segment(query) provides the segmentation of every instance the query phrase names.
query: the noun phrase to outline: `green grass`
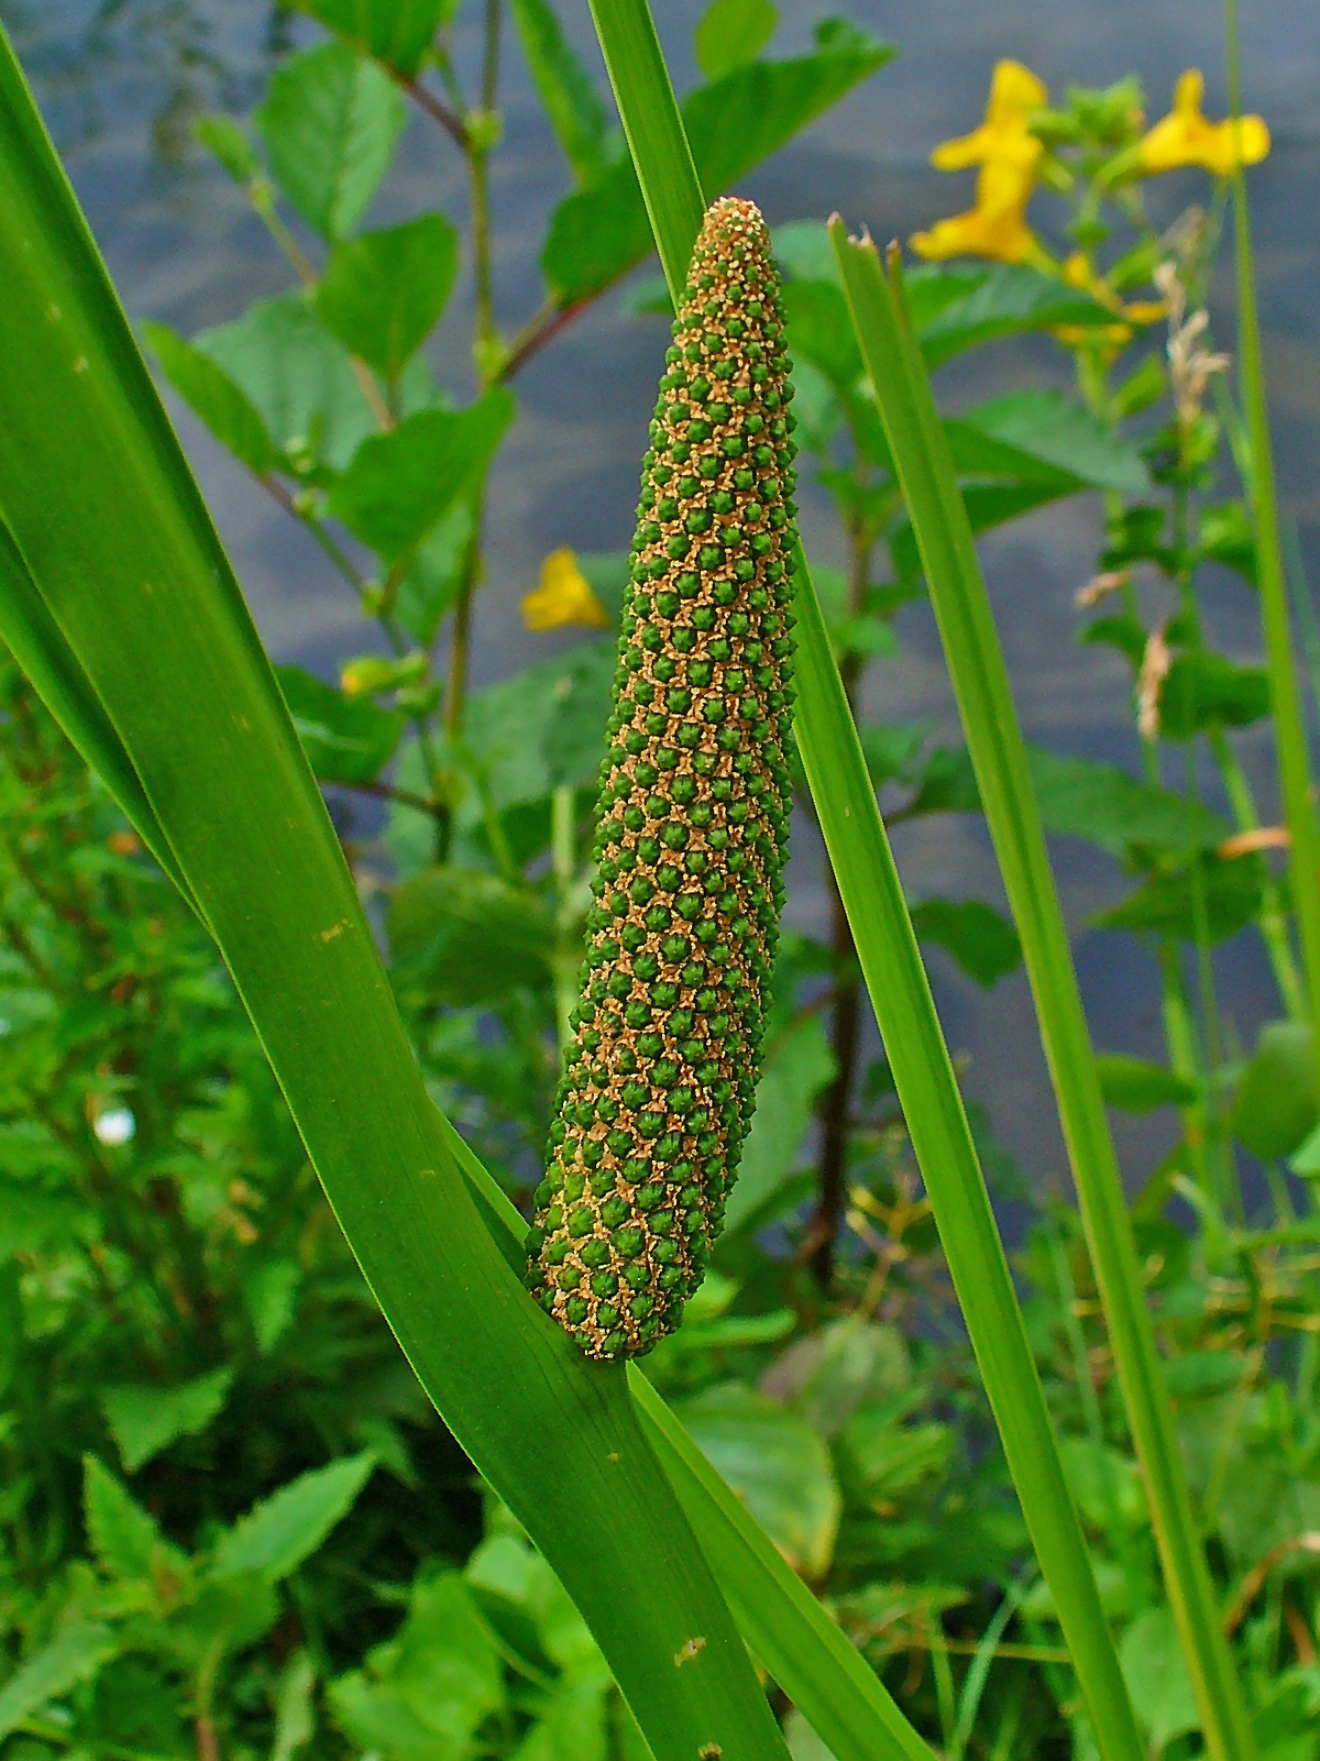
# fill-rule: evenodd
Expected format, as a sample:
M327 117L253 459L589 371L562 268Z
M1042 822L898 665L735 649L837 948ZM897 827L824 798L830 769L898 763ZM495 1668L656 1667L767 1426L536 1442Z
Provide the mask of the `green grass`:
M1121 1178L1004 659L944 434L906 312L897 257L888 280L872 243L851 241L837 218L830 227L862 351L909 508L984 807L1022 946L1128 1415L1139 1456L1168 1592L1197 1694L1209 1750L1222 1761L1242 1761L1253 1753L1253 1739L1243 1698L1220 1626L1160 1367Z

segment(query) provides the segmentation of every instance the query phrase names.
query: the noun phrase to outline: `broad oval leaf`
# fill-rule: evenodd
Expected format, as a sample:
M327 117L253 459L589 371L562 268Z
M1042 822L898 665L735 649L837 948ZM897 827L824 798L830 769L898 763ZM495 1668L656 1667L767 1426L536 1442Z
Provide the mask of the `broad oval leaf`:
M284 665L275 669L288 708L313 771L323 781L350 784L372 781L395 751L402 732L405 718L366 699L350 696L295 665Z
M709 1389L675 1408L695 1442L795 1567L808 1576L821 1576L830 1563L842 1504L825 1440L802 1419L741 1384L731 1383Z
M1265 1161L1283 1158L1295 1152L1317 1124L1318 1115L1312 1029L1307 1023L1280 1021L1267 1024L1260 1032L1253 1054L1244 1067L1237 1086L1231 1118L1233 1134L1254 1155Z
M750 63L689 94L681 109L695 164L708 197L727 188L830 107L893 55L889 45L836 19L818 26L816 53L788 60ZM567 197L553 215L541 260L546 279L561 304L591 296L619 278L653 248L650 226L632 162L620 161L592 188Z
M408 79L415 76L438 29L453 16L458 0L291 0L294 5L313 16L353 48L377 60Z
M388 75L344 44L332 41L293 55L276 70L255 120L266 145L271 171L283 194L304 221L323 237L333 240L347 233L367 208L387 169L406 119L405 103Z
M458 262L458 234L442 214L429 213L395 227L362 234L334 246L315 297L318 316L343 345L388 380L395 381L442 314L450 294Z
M328 511L388 563L394 563L417 547L465 490L484 471L512 417L515 406L510 392L494 390L463 410L421 410L388 432L366 438L329 495Z
M512 886L495 875L450 866L423 870L404 883L393 897L388 915L389 938L403 965L402 982L421 985L431 1000L454 1006L466 1006L490 1001L521 987L548 982L554 943L554 925L534 893Z

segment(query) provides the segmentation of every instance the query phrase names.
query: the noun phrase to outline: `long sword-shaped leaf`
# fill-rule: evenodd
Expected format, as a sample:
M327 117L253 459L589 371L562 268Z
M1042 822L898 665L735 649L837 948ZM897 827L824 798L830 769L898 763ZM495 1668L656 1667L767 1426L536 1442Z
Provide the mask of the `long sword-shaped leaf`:
M188 890L127 754L80 666L51 615L6 524L0 518L0 636L33 683L64 732L103 779L126 816L139 831L155 859L186 895Z
M778 1683L782 1684L840 1761L934 1761L933 1751L909 1724L880 1681L701 1452L637 1365L629 1366L629 1379L644 1429L660 1457L753 1652ZM452 1126L447 1125L451 1146L478 1202L515 1264L521 1264L525 1221Z
M1138 1761L1142 1748L1100 1600L955 1080L852 718L802 555L797 575L799 744L828 849L959 1297L1044 1575L1050 1584L1103 1753L1111 1761ZM671 292L677 303L704 205L646 0L591 0L596 27ZM822 1736L831 1713L809 1682L795 1676L780 1682Z
M784 1746L728 1612L668 1481L640 1430L622 1369L588 1365L529 1299L472 1202L404 1034L348 870L224 555L7 42L0 38L0 360L4 360L0 508L34 584L122 744L174 861L225 955L338 1217L406 1354L457 1438L539 1544L593 1629L659 1761L784 1755Z
M1167 1589L1196 1691L1208 1748L1217 1761L1243 1761L1255 1751L1247 1710L1219 1622L1156 1348L1121 1178L1008 675L943 429L907 316L898 272L888 281L871 241L852 242L837 217L830 229L854 323L912 520L990 830L1021 941L1128 1415L1140 1460Z
M1233 173L1234 244L1238 315L1240 389L1247 417L1250 467L1247 489L1254 520L1260 596L1271 704L1284 809L1289 835L1289 869L1305 974L1313 1057L1320 1086L1320 830L1313 791L1311 759L1296 672L1282 551L1272 444L1265 391L1250 218L1245 172L1240 163ZM1232 116L1242 114L1241 65L1236 0L1225 0L1225 31Z

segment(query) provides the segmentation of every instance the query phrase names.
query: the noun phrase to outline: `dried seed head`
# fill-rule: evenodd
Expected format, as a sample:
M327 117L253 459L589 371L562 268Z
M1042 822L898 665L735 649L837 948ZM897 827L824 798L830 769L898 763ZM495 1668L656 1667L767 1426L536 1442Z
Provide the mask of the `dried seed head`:
M646 456L598 811L597 871L582 994L529 1243L529 1288L591 1358L641 1355L676 1325L708 1262L751 1115L780 907L789 811L794 474L783 320L768 233L753 203L723 198L707 211L674 329Z

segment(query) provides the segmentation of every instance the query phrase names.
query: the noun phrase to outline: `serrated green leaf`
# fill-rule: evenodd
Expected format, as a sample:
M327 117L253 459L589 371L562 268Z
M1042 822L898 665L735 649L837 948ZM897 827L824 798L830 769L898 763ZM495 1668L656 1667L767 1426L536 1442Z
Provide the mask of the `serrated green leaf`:
M709 198L728 188L889 59L893 50L873 37L833 21L818 28L817 52L794 59L750 64L692 92L682 105L686 131L701 180ZM649 253L652 246L650 227L632 163L622 160L593 187L569 197L554 211L542 256L544 274L561 305L601 291Z
M365 233L334 245L315 297L316 310L323 323L349 350L390 381L395 380L444 312L458 266L457 232L444 216L432 212L392 228Z
M549 0L512 0L512 13L529 70L547 116L578 185L588 187L599 180L610 163L606 111L598 91L564 35L560 20Z
M1249 1152L1263 1160L1281 1159L1295 1153L1317 1125L1312 1029L1307 1023L1282 1021L1267 1024L1261 1031L1254 1050L1239 1078L1230 1119L1233 1133Z
M305 1473L256 1505L223 1536L215 1549L210 1572L215 1579L254 1576L271 1585L281 1580L321 1546L333 1528L348 1514L375 1467L375 1455L365 1452Z
M314 230L329 240L344 236L367 208L387 169L407 117L404 102L390 77L343 43L330 42L294 54L276 70L255 120L266 146L272 174L289 203Z
M463 410L423 410L399 423L392 431L365 439L329 495L328 511L389 564L412 552L447 513L465 489L483 473L515 411L510 392L493 390Z
M549 980L554 940L553 925L536 895L490 874L449 866L427 869L409 878L393 895L387 919L391 942L397 957L406 964L405 983L419 978L435 1001L457 1007L488 1002L522 986L543 984Z
M364 1750L379 1752L393 1761L437 1761L437 1757L465 1757L472 1753L472 1738L483 1721L505 1704L500 1660L470 1591L456 1573L448 1572L421 1581L414 1589L409 1614L393 1640L371 1653L366 1668L341 1677L328 1690L334 1719L354 1743Z
M166 1389L153 1384L119 1384L102 1389L101 1405L127 1471L131 1474L179 1438L202 1432L222 1408L235 1375L233 1367L223 1366L193 1380Z
M176 1569L182 1568L185 1556L165 1542L154 1519L135 1502L118 1480L93 1455L84 1456L84 1514L91 1547L104 1570L115 1579L149 1579L158 1565L167 1564Z
M396 750L404 725L403 715L380 706L363 697L348 697L344 692L296 666L288 665L274 669L306 755L317 777L324 781L350 784L372 781Z
M1164 1066L1123 1054L1101 1054L1096 1059L1104 1099L1108 1105L1130 1113L1144 1113L1163 1105L1187 1105L1196 1099L1196 1085Z
M354 49L377 60L407 78L415 76L437 31L454 15L458 0L291 0L293 4L322 23Z
M101 1622L85 1619L74 1621L60 1629L48 1645L18 1667L0 1689L0 1741L7 1737L28 1717L51 1700L58 1698L80 1683L94 1678L102 1666L117 1652L122 1641L116 1631Z
M976 983L988 990L1021 963L1021 946L1012 924L1001 913L982 901L956 901L933 899L911 906L910 916L919 939L942 947Z
M148 321L141 325L147 342L168 381L217 440L260 477L276 465L275 449L262 417L245 394L213 359L164 325Z
M694 32L694 49L697 62L706 80L718 80L757 57L773 35L778 19L777 10L770 0L711 0Z
M1216 727L1243 727L1266 718L1270 712L1270 695L1268 677L1262 668L1240 666L1216 653L1200 650L1176 656L1158 690L1160 731L1168 739L1185 740L1206 729Z

